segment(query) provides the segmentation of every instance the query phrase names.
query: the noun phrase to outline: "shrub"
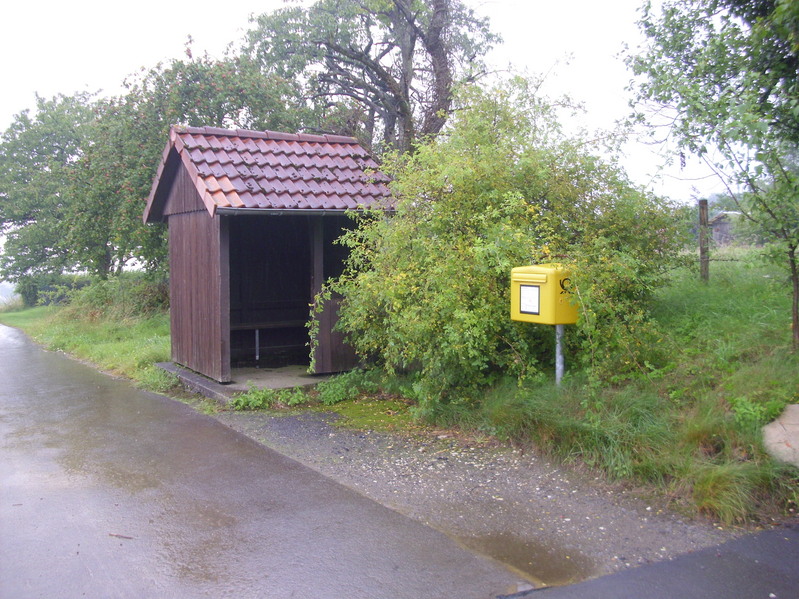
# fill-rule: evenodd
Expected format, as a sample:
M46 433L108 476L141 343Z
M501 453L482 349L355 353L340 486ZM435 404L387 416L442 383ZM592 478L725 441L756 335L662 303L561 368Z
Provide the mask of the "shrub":
M90 284L91 278L81 275L48 274L28 275L18 278L14 291L22 298L24 306L29 307L40 305L49 305L65 303L73 292Z
M167 281L160 279L153 279L142 273L122 273L108 279L95 279L88 285L66 291L65 295L68 297L69 311L78 316L97 317L101 315L110 319L123 319L150 315L167 310L169 301Z
M418 148L414 156L387 162L386 168L393 176L397 210L391 219L377 213L360 218L359 227L341 241L351 249L346 271L330 288L344 296L340 324L359 354L391 374L415 372L414 394L428 414L440 414L443 408L459 410L480 402L480 392L507 374L521 380L534 376L552 359L553 335L551 328L511 322L508 317L510 268L525 264L558 261L572 265L581 306L581 321L566 334L570 349L580 352L582 362L602 379L621 378L640 371L647 360L657 368L659 357L648 343L659 336L648 315L648 303L667 270L679 262L678 222L668 206L634 189L618 169L588 152L584 141L563 136L555 118L555 105L537 97L530 82L519 80L492 90L469 90L461 100L464 108L457 113L447 133Z

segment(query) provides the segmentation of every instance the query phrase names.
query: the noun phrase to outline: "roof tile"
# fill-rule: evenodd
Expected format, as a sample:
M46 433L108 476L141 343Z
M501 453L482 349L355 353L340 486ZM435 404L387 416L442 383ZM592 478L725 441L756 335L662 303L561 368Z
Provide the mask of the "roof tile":
M208 207L238 207L272 209L322 209L341 210L362 207L391 205L390 191L385 184L390 179L377 170L377 165L354 138L330 135L295 134L267 131L228 130L210 127L173 127L170 137L172 146L195 168L199 176L196 182L199 193L213 203Z
M217 159L220 164L226 165L232 162L232 161L226 150L221 150L216 152Z
M220 190L210 193L216 205L220 207L229 207L230 203L225 192Z
M253 196L249 191L242 191L244 192L239 192L239 196L245 207L249 208L253 208L258 207L258 205Z
M206 186L209 191L213 193L221 189L220 185L218 181L215 177L211 176L212 177L206 177L203 179Z

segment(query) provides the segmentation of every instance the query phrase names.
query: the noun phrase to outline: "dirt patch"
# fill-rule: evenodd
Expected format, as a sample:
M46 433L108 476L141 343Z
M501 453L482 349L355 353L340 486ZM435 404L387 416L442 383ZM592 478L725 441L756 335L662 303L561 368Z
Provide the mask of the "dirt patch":
M366 496L445 533L467 547L501 561L524 575L537 586L571 583L642 564L651 563L730 540L746 531L722 527L710 521L690 521L664 506L645 501L638 493L553 462L532 451L523 451L440 431L409 435L356 431L334 426L335 414L305 412L292 415L274 415L262 412L221 412L212 415L220 422L295 459Z

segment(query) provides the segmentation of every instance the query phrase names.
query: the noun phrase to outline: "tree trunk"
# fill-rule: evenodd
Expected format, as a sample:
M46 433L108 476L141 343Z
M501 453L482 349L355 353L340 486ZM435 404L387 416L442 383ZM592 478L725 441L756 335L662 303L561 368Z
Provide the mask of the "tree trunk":
M411 0L395 0L396 9L392 15L394 37L400 52L399 92L401 97L396 107L398 128L396 144L399 149L404 152L409 150L415 138L414 123L414 117L410 109L411 103L411 86L415 76L413 59L416 46L416 37L413 24L405 16L411 14Z
M442 129L448 118L452 103L452 91L453 79L449 53L446 44L447 29L450 25L449 0L433 0L433 13L430 24L422 39L424 47L430 58L433 74L432 96L431 101L425 112L423 121L419 132L421 136L436 134Z
M106 245L102 254L96 264L97 273L96 273L101 280L107 280L112 273L112 260L110 248Z

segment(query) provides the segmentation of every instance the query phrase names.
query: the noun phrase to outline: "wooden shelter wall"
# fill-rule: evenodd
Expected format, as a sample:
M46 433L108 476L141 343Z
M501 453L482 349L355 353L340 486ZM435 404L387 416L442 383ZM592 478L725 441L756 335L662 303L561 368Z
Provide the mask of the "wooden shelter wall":
M169 216L191 212L206 210L197 192L193 181L185 168L178 168L167 199L164 208L164 215Z
M340 372L352 369L357 363L357 357L352 347L345 342L344 333L333 329L337 325L341 296L335 296L327 301L319 317L318 341L314 357L314 370L317 374ZM323 282L342 273L348 252L347 248L334 242L354 223L348 216L332 216L316 217L314 249L316 271L321 270L321 276L317 273L314 279L314 296L320 291Z
M219 217L212 218L204 211L179 214L172 214L169 218L170 288L172 348L172 359L176 362L221 382L230 381L229 304L227 291L229 263L227 253L227 224Z

